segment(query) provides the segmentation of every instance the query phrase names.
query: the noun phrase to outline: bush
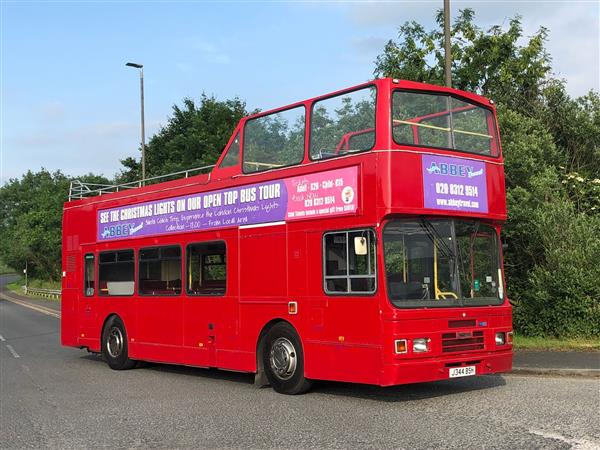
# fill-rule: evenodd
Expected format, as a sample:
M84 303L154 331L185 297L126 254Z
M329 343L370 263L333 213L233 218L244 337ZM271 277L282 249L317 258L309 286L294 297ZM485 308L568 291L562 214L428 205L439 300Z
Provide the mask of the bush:
M529 336L584 337L598 336L600 328L600 241L600 217L577 213L570 202L566 200L556 200L552 203L547 203L533 212L532 217L537 227L536 233L540 240L543 257L528 271L527 284L520 286L521 290L515 311L515 325L518 330Z

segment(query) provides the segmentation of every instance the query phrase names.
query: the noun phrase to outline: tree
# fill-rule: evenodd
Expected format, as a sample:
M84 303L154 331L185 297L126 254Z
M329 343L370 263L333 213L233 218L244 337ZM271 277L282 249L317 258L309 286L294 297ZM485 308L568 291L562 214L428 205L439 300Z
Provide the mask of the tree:
M546 83L551 70L551 59L544 47L547 37L547 29L541 27L523 46L519 43L524 39L520 15L511 19L507 31L500 26L495 26L485 31L474 24L474 11L468 8L460 11L451 28L452 54L452 77L453 87L481 94L513 109L527 114L531 114L531 109L539 103L542 90ZM377 57L375 64L375 75L418 81L442 85L444 80L444 19L442 11L438 11L436 18L438 28L428 31L418 22L407 22L399 28L398 41L390 40L385 47L383 53Z
M181 107L174 104L172 116L168 120L167 125L161 128L159 132L151 138L145 150L146 162L146 176L150 177L213 164L216 162L239 120L247 114L245 103L237 98L231 100L219 101L214 97L210 97L202 94L199 106L191 98L185 98ZM132 158L127 158L121 161L124 168L117 178L119 182L126 182L141 179L141 166L139 160Z
M550 72L550 56L544 48L548 31L542 27L530 38L523 37L520 16L511 19L507 29L495 25L485 32L474 24L474 11L467 9L460 11L452 27L453 87L481 94L496 101L503 142L507 192L508 218L502 237L509 245L504 257L509 296L515 304L515 325L520 332L532 335L578 336L598 336L600 332L600 291L597 286L600 251L600 145L600 98L595 91L574 100L567 94L564 81L553 78ZM390 40L376 61L375 74L437 84L443 84L443 16L440 11L436 17L438 28L428 31L417 22L408 22L400 27L398 41Z
M24 267L26 262L30 276L46 279L60 280L61 257L61 228L63 203L68 199L69 186L71 179L59 171L52 173L42 168L38 173L29 171L19 179L12 179L0 188L0 250L0 258L8 265L16 269ZM78 178L86 182L109 183L107 179L91 174Z

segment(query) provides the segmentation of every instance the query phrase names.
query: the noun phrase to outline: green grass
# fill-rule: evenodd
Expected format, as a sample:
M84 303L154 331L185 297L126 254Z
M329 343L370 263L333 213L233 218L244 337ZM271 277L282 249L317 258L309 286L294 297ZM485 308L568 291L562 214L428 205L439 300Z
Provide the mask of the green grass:
M16 271L13 269L9 267L2 261L0 261L0 275L5 274L15 273Z
M557 351L600 351L600 337L586 339L582 338L569 338L561 339L555 338L533 337L520 336L515 334L513 343L515 350L534 350Z
M53 289L61 289L61 281L50 281L44 280L28 279L28 287L32 288ZM15 293L20 295L24 295L23 287L26 279L22 278L14 282L6 285L9 290ZM32 298L39 299L43 297L34 295L27 295L27 297Z

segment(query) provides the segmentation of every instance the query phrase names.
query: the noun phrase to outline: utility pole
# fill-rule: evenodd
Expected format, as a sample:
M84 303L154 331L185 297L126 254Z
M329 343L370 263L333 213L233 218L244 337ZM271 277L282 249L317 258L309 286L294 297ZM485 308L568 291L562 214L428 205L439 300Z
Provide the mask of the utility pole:
M450 0L444 0L444 38L445 60L445 85L448 87L452 87L451 72L451 64L452 60L451 53L450 30Z
M145 131L144 108L144 95L143 72L143 65L137 63L127 62L126 66L135 68L139 69L140 77L140 86L141 108L141 142L142 154L141 158L142 174L142 180L145 180L145 162L146 164L145 155ZM142 181L144 185L145 183Z

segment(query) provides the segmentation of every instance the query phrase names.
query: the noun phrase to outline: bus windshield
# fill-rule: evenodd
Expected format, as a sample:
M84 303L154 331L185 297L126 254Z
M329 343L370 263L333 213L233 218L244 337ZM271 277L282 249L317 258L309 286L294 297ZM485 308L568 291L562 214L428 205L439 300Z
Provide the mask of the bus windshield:
M394 141L399 144L448 149L490 156L498 156L495 121L492 112L485 108L448 95L406 91L394 91L392 99L392 127Z
M497 305L502 303L504 294L499 259L498 237L495 229L476 220L434 219L393 220L384 227L383 239L388 296L393 305L399 307L427 307Z

